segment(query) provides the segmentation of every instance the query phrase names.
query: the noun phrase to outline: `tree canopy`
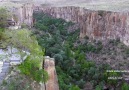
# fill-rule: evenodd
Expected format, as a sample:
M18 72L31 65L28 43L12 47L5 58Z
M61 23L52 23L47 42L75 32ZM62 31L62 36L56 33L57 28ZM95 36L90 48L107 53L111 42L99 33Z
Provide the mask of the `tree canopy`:
M9 15L8 11L4 8L0 8L0 28L4 28L7 24L7 19Z
M18 53L22 54L23 50L29 52L30 54L26 59L20 66L19 64L19 68L23 74L24 74L31 77L34 80L38 82L43 81L44 81L42 77L44 76L45 77L45 81L46 81L48 77L47 72L43 69L42 68L43 59L44 53L44 49L40 47L35 36L33 35L32 34L30 30L25 29L21 29L19 30L6 30L4 31L5 41L7 46L11 46L16 48L19 49L20 52Z

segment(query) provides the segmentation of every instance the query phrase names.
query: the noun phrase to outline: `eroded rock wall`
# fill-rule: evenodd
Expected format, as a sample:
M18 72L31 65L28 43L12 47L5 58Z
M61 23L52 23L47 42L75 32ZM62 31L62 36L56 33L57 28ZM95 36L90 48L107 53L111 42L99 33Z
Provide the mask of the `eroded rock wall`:
M13 9L12 13L16 15L17 19L16 23L17 21L17 25L22 26L20 25L25 24L31 27L32 25L33 27L33 4L27 3L25 4L24 4L19 7L15 7L11 8Z
M0 4L0 8L6 8L9 12L10 16L8 18L8 22L13 22L14 23L15 21L15 24L12 25L21 26L23 24L25 24L31 27L33 26L33 10L34 6L33 3L24 3L18 2L16 3L8 1L4 2L6 1L1 1Z
M90 39L102 40L104 41L110 39L115 39L119 38L124 44L129 45L129 13L125 12L120 12L102 11L98 11L88 10L84 8L71 6L72 7L44 7L42 8L43 12L47 13L53 16L53 17L65 19L65 20L70 21L77 23L79 23L80 27L80 37L82 38L86 36L86 35L90 37Z

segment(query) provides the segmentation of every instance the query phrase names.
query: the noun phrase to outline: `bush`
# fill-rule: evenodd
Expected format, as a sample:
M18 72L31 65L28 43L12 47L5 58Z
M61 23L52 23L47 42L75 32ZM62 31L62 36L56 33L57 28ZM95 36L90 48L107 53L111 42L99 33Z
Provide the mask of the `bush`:
M72 85L68 90L79 90L81 89L77 86Z
M24 22L21 26L21 28L27 28L28 27Z
M3 32L4 32L4 28L0 28L0 39L1 41L4 37Z
M129 90L129 84L125 83L124 83L121 88L121 90Z
M35 61L30 59L30 57L26 57L28 58L20 65L19 64L19 69L20 69L22 73L30 77L34 80L38 82L42 81L40 82L46 82L48 80L48 76L47 72L42 69L39 69L40 67L38 63L41 63L37 61ZM43 78L44 78L44 79L43 80Z
M97 85L95 89L96 90L102 90L102 87L98 85Z
M52 57L55 58L56 65L60 65L63 61L63 57L59 54L56 54Z
M0 28L5 28L7 25L7 19L9 16L9 15L8 11L4 8L0 8Z

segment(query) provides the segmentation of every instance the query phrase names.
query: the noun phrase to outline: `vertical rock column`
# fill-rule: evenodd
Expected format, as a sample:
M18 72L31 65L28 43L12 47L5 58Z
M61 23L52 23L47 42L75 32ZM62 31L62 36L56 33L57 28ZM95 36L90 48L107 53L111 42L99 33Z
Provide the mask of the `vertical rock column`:
M59 90L58 81L56 72L55 65L54 58L50 58L49 56L46 56L44 62L44 69L48 72L49 78L47 82L45 84L46 89L44 90Z

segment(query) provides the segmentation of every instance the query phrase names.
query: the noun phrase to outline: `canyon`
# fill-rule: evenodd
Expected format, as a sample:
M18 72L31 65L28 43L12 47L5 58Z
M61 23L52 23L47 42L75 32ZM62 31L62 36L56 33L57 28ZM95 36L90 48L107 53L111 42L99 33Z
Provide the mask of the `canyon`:
M129 40L128 42L129 36L128 37L129 31L128 32L129 27L129 22L128 11L115 11L107 10L109 9L103 10L101 7L100 10L93 10L96 8L89 10L85 5L84 7L76 5L75 4L75 7L71 0L70 4L70 5L67 6L66 5L68 4L63 4L61 7L60 4L54 5L45 6L41 7L42 6L37 6L31 3L27 3L21 4L18 2L12 3L12 1L10 5L6 5L10 3L4 2L2 2L0 6L4 6L9 7L10 10L13 14L12 18L14 19L13 15L14 16L18 16L17 17L18 20L15 20L17 26L21 27L21 25L25 24L30 27L32 27L34 22L33 17L33 11L38 8L37 7L45 13L49 14L56 18L61 18L66 20L67 21L71 21L75 23L78 23L80 28L80 38L85 38L83 37L87 36L92 40L98 40L105 41L111 39L120 39L125 45L129 46ZM91 2L80 0L82 1L75 1L82 4L83 2L92 4L91 3ZM100 5L97 3L95 3L95 5ZM63 2L64 2L68 0L64 0ZM124 1L128 3L126 0ZM72 4L73 4L72 7L71 5ZM55 0L54 2L56 2Z
M119 40L127 46L129 46L129 15L128 10L116 11L118 10L108 10L111 8L101 9L95 8L99 6L96 6L98 4L92 4L96 7L94 7L94 9L83 7L87 4L82 4L84 1L85 0L80 0L82 1L81 4L82 6L78 6L78 4L74 5L69 5L72 4L73 4L73 0L68 4L68 3L62 6L61 6L58 4L48 5L47 7L44 3L42 6L37 6L31 3L29 3L19 4L18 2L12 3L11 2L11 6L6 5L8 4L7 2L3 2L4 4L2 5L7 6L8 6L8 8L13 14L11 18L10 17L11 20L16 22L16 27L17 25L20 29L23 24L24 24L30 27L29 28L33 27L33 25L36 21L33 18L33 13L36 12L40 11L44 13L48 14L55 18L61 18L67 21L72 21L70 22L76 23L75 25L75 29L76 27L80 29L80 36L79 34L80 39L82 39L88 36L90 41L91 40L102 41L102 43L105 43L110 40ZM47 82L43 84L42 82L40 88L42 90L59 90L58 80L56 71L55 66L55 62L54 58L50 58L49 56L46 56L43 65L42 69L43 68L48 72L49 78ZM89 55L87 53L87 56L93 55L94 56L95 56L94 60L97 60L99 56L102 61L101 56L103 54L101 54L97 56L96 52L95 55L90 53L89 53ZM106 61L112 62L112 66L115 63L114 58L110 60L106 60L105 57L108 58L108 56L105 56L104 58L106 63ZM111 48L109 46L109 51L112 49L111 52L113 49ZM89 2L88 0L87 3L91 4L90 0ZM117 47L115 51L119 51ZM77 0L76 2L77 3L81 3ZM124 61L128 61L128 57L127 59ZM14 17L15 15L17 18L17 19ZM118 59L121 59L119 56ZM54 2L57 0L53 0ZM66 0L63 2L68 1ZM113 2L115 0L111 1ZM50 3L52 2L50 1L49 1ZM88 58L92 58L92 56L91 57ZM122 60L118 61L121 62L121 61ZM102 0L97 0L100 1ZM121 47L123 46L122 44Z

